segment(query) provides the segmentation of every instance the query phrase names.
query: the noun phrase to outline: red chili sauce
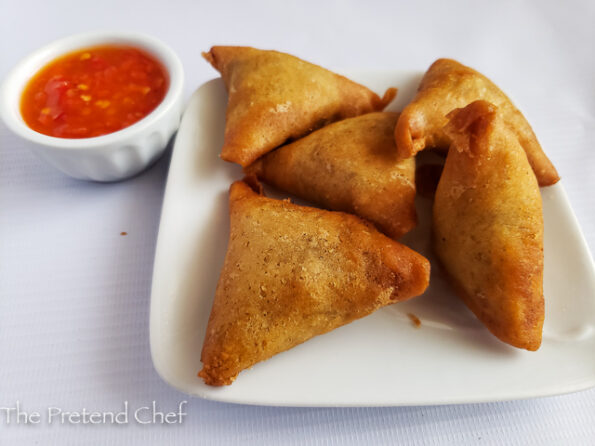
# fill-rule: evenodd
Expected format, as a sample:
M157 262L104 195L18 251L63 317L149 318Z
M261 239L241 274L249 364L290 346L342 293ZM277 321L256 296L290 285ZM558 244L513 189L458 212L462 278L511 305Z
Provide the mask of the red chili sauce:
M40 70L28 83L21 98L21 113L27 125L34 130L45 135L64 138L87 138L108 134L129 126L146 116L162 102L168 88L168 77L165 68L154 57L134 47L111 45L88 48L67 54L51 62Z

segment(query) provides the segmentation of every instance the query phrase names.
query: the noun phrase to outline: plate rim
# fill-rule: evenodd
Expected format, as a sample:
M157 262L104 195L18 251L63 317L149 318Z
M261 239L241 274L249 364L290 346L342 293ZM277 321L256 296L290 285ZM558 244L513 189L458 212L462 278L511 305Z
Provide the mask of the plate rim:
M529 391L525 393L516 391L509 393L500 391L471 396L467 395L457 398L445 398L425 397L380 403L371 401L331 402L326 403L314 401L304 402L272 400L266 397L257 400L253 398L221 394L201 386L191 389L186 388L171 378L165 369L163 362L158 359L156 351L157 345L155 329L155 284L157 275L158 257L162 250L160 241L163 237L162 229L171 192L171 174L170 170L177 152L178 137L173 146L171 162L168 170L159 223L153 267L150 300L150 349L153 365L160 378L173 388L187 395L217 402L237 404L282 407L395 407L444 405L457 404L470 404L521 400L575 393L595 387L595 370L588 378L563 385L552 386L541 392ZM561 180L554 187L559 189L566 207L567 214L576 230L582 247L586 247L590 260L590 269L595 276L595 262L589 249L585 237ZM406 70L343 70L339 72L348 72L352 77L365 76L384 76L397 73L403 75L420 76L424 73L419 70ZM186 124L189 109L200 95L201 89L217 81L221 82L221 78L215 77L199 85L185 104L184 111L179 130L190 124Z

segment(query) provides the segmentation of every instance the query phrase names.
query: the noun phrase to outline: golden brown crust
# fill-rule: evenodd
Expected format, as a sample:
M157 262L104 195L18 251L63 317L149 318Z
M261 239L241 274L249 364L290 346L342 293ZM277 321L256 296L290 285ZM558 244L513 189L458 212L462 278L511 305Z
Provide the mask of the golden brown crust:
M503 121L495 106L484 101L476 101L464 108L453 111L445 131L452 141L435 197L433 216L435 249L463 301L498 339L517 347L536 351L540 347L544 315L543 284L543 223L541 197L538 185L524 152L516 137Z
M261 156L289 140L298 138L330 122L382 109L396 96L396 89L389 89L382 98L367 88L337 74L284 53L256 49L248 47L216 46L202 56L216 69L220 72L229 94L224 143L221 154L222 159L240 164L245 167Z
M446 115L454 109L463 107L476 100L485 100L497 106L506 124L512 129L526 153L530 164L537 177L540 186L552 185L559 180L557 171L542 149L531 127L522 114L497 86L482 74L453 60L447 59L439 59L431 65L422 80L415 98L402 112L395 130L395 138L400 158L407 158L427 147L448 149L451 140L443 130L448 121Z
M330 209L352 213L369 220L390 237L397 238L411 230L418 223L415 208L415 158L398 161L393 133L399 113L376 112L340 121L322 128L303 138L269 153L244 170L256 175L262 180L290 193Z
M217 386L231 384L239 372L309 339L369 314L380 307L421 294L429 283L429 264L424 257L379 233L370 225L352 215L299 206L288 202L270 199L259 195L245 182L237 181L230 188L230 213L231 225L228 249L217 287L201 355L203 367L199 374L207 384Z

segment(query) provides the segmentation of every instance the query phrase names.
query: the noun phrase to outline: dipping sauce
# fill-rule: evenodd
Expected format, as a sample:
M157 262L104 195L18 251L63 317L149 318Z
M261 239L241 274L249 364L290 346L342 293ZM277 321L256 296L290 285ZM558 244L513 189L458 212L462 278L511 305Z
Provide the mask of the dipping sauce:
M31 129L46 135L64 138L86 138L100 136L120 130L133 124L146 116L160 104L165 96L168 86L167 72L161 63L145 52L135 47L114 45L106 45L79 50L65 55L51 62L34 75L25 88L21 100L21 113L26 123Z

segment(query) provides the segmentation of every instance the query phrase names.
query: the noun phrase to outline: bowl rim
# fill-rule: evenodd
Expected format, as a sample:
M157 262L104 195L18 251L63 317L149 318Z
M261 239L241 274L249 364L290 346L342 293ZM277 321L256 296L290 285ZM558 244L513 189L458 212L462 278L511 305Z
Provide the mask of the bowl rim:
M37 49L19 61L9 72L0 85L0 116L8 127L16 134L28 140L43 146L69 150L83 148L95 148L112 144L131 139L145 131L170 111L182 94L184 79L182 62L171 48L156 38L143 33L123 31L92 31L67 36L53 41ZM169 84L167 92L160 104L147 115L132 125L108 134L89 138L63 138L46 135L31 129L25 122L20 112L20 102L23 91L28 82L40 69L53 60L67 53L86 48L107 44L118 44L135 46L150 54L163 64L169 76Z

